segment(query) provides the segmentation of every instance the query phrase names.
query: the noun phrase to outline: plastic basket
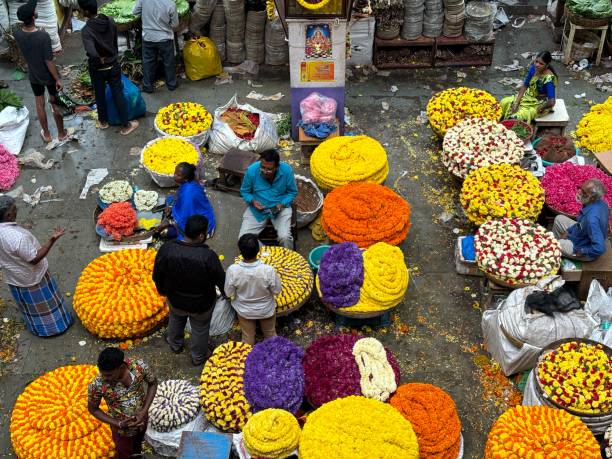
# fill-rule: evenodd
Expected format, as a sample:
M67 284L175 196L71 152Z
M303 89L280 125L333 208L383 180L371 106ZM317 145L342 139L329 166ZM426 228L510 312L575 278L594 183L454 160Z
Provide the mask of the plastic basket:
M330 247L330 245L320 245L311 250L309 254L308 259L311 269L316 272L320 265L320 261L323 255Z

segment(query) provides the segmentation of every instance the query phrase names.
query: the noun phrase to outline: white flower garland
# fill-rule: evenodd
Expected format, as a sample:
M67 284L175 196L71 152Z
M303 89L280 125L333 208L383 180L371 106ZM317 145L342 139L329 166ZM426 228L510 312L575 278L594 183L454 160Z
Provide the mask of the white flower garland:
M133 189L129 182L124 180L116 180L106 184L100 189L99 194L100 199L105 203L108 204L115 202L122 202L127 201L132 198L133 194Z
M199 394L198 389L189 382L185 380L168 380L160 383L157 390L155 397L149 409L149 421L153 429L159 432L168 432L184 425L196 418L200 408Z
M387 355L382 343L374 338L369 337L360 339L354 344L353 351L361 376L360 383L362 393L365 397L382 401L386 401L397 388L394 371L387 359Z
M158 193L155 191L138 190L134 195L134 203L138 211L148 211L152 209L157 205L158 199Z

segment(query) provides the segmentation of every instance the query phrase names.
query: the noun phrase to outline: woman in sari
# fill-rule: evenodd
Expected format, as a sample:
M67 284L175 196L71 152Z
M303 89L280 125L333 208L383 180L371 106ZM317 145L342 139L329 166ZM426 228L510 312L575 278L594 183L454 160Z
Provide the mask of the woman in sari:
M552 57L549 51L544 51L537 54L533 62L530 66L524 82L517 95L506 97L501 101L503 119L518 119L530 123L536 118L545 114L551 111L555 104L555 90L557 83L557 74L551 66Z

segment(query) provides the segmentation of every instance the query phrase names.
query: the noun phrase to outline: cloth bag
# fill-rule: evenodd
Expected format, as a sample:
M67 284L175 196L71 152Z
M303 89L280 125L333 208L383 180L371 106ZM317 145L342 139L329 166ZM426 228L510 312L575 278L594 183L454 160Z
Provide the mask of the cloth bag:
M14 155L18 155L20 153L26 136L29 123L29 113L26 107L17 108L12 106L7 106L0 113L0 144L4 145L8 151Z
M218 75L222 72L222 67L220 58L215 44L208 37L200 37L186 42L183 51L186 76L191 80L195 81Z
M132 120L144 116L146 112L146 105L139 88L126 76L122 75L121 79L123 84L123 92L126 99L127 110L128 116L128 120ZM110 88L107 84L105 95L108 112L108 122L112 125L121 125L118 111L114 103Z

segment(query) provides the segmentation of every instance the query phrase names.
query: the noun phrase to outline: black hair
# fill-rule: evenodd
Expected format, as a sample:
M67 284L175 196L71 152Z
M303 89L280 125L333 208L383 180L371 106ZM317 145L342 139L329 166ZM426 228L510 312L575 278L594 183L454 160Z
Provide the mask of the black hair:
M548 51L541 51L534 57L537 59L541 59L547 66L550 71L557 77L559 76L551 64L552 60L552 56L550 52Z
M30 0L25 4L19 7L17 11L17 18L27 26L30 26L34 24L35 17L35 13L37 2L37 0Z
M208 220L205 216L199 215L193 215L189 217L186 223L184 232L187 237L191 239L195 239L202 234L207 235L208 231Z
M186 179L190 182L194 180L195 180L196 168L196 166L192 164L185 162L180 162L182 163L178 163L176 167L180 170Z
M15 205L15 199L7 195L2 195L4 196L0 196L0 222L4 222L7 214Z
M88 15L94 16L96 15L98 11L98 7L97 2L96 0L78 0L78 2L80 9L85 11Z
M241 254L243 258L249 260L254 259L257 255L259 251L259 241L257 235L250 233L246 233L241 236L238 241L238 247Z
M260 155L260 159L267 162L274 162L276 166L278 166L280 161L280 157L278 151L275 149L264 150Z
M125 356L123 351L118 348L114 347L106 347L99 355L97 365L100 371L111 371L116 369L121 366L124 362Z

